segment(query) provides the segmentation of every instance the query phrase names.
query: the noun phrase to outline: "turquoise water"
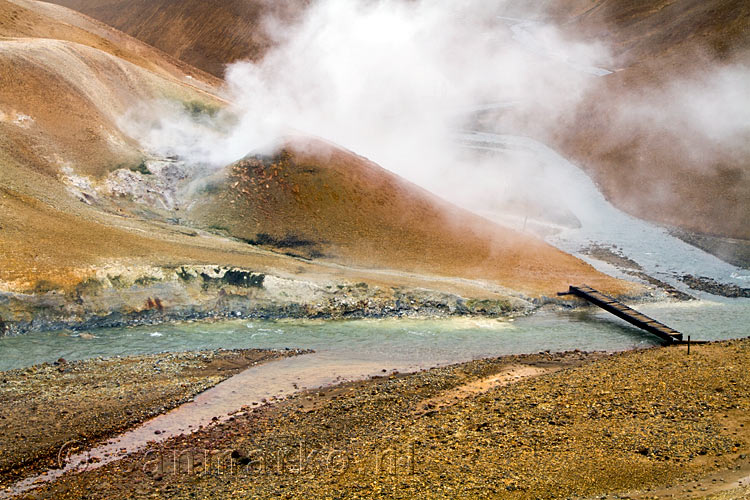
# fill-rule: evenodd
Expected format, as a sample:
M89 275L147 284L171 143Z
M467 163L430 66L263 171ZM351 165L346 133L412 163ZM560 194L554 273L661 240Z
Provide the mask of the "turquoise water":
M343 321L287 320L237 320L213 323L189 323L94 330L82 333L60 331L0 338L0 371L56 360L61 357L68 360L176 351L243 348L307 348L348 358L382 362L385 367L415 368L508 354L530 353L544 350L561 351L574 349L615 351L648 347L656 344L655 338L602 311L587 308L572 312L542 312L512 321L476 318L351 320ZM637 309L696 339L714 340L750 336L750 300L723 302L700 301L680 303L665 302L637 305Z

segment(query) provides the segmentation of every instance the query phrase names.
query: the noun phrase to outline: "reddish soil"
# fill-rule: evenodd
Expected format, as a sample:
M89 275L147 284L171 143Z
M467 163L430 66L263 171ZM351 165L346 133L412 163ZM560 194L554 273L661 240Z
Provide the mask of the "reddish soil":
M177 2L165 0L53 0L58 4L77 10L131 35L192 65L219 77L223 76L225 65L241 59L258 60L273 43L274 38L266 28L264 21L268 15L290 23L307 4L309 0L298 0L283 2L268 0L223 0L219 2L206 2L198 0L188 0Z
M505 228L450 204L359 156L318 140L295 138L272 157L252 156L233 165L230 175L207 191L217 192L212 201L197 208L194 214L203 224L226 228L235 236L285 252L306 257L321 256L361 267L398 269L403 271L486 280L532 294L550 294L566 288L568 284L585 282L618 293L625 292L623 283L605 276L581 261L552 247L533 237Z
M615 204L636 216L706 234L748 239L750 235L750 179L746 149L729 147L701 135L691 134L677 123L661 124L654 120L625 118L627 111L638 105L669 106L674 97L668 90L673 83L701 86L722 67L750 61L750 4L741 0L618 1L605 0L593 3L590 9L567 19L570 37L603 40L612 48L618 71L601 79L574 117L550 134L550 140L587 169Z

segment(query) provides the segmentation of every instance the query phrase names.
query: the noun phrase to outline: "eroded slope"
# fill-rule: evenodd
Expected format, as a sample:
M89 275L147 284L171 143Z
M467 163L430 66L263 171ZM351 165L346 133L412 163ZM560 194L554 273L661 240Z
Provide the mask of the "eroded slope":
M213 201L197 205L193 213L204 225L227 229L232 235L293 254L321 258L369 268L395 268L403 271L486 280L532 294L551 294L573 282L595 283L616 293L624 291L620 284L599 273L589 266L533 237L507 229L453 206L361 157L322 141L296 137L286 142L278 153L271 156L253 155L233 165L227 177L207 186L204 191Z

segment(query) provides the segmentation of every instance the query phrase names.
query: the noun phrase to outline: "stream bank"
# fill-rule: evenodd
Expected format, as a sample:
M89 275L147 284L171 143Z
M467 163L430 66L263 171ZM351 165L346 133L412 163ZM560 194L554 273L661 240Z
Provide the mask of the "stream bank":
M109 266L100 269L68 291L38 283L33 290L22 292L0 291L0 336L69 329L79 331L84 330L210 319L249 318L273 319L284 318L317 318L324 319L402 317L414 316L439 317L458 315L479 315L493 317L528 313L543 301L501 291L487 283L484 297L469 298L453 293L416 287L412 288L360 282L356 283L328 278L307 279L293 276L279 276L236 267L187 265L174 268L143 266Z
M225 350L91 359L83 361L70 361L60 358L56 361L22 369L0 372L0 441L3 445L0 457L0 489L14 480L32 473L58 467L63 455L93 446L99 440L109 437L183 404L205 390L250 367L285 357L304 353L297 350L248 350Z
M649 499L660 487L673 487L685 497L703 497L731 487L750 468L750 401L748 372L744 368L750 360L750 341L742 340L695 346L690 357L683 346L610 354L542 354L481 360L404 375L397 374L299 393L278 404L250 408L219 425L162 443L99 469L65 477L34 492L34 498L79 498L84 491L89 498L130 498L134 495L167 498L283 498L340 497L387 498L600 498L606 494ZM695 493L691 488L707 476L726 480ZM532 368L536 375L524 376Z
M195 397L192 401L125 433L103 446L75 456L75 468L104 466L121 455L137 453L150 442L164 443L186 432L232 420L236 415L278 398L287 398L306 388L325 387L396 373L417 373L429 369L500 356L511 359L522 353L545 351L538 355L545 359L558 359L560 352L583 348L593 351L610 352L647 349L657 344L655 338L599 310L584 308L565 311L556 306L543 308L534 315L515 318L457 317L439 319L395 318L347 320L238 320L219 322L201 322L93 330L89 333L51 332L0 338L3 366L22 367L64 357L68 359L142 355L188 349L204 351L225 347L240 349L281 349L292 346L316 352L250 368ZM736 338L747 334L743 327L750 321L750 310L742 300L731 302L655 302L638 305L639 309L698 339ZM30 373L43 372L53 380L64 376L65 363L25 369ZM100 384L104 395L109 394L106 380L115 370L102 373L103 381L91 385L91 399L96 402ZM19 486L24 491L43 478L54 480L60 472L27 480ZM433 395L429 401L441 403L468 392L463 390L445 396ZM469 395L486 386L485 382L470 381ZM145 365L152 370L159 366L152 362ZM156 358L170 358L171 354L158 354ZM544 375L533 366L532 375ZM39 384L21 384L29 390ZM87 408L88 403L78 401L80 408ZM432 412L422 404L420 412Z

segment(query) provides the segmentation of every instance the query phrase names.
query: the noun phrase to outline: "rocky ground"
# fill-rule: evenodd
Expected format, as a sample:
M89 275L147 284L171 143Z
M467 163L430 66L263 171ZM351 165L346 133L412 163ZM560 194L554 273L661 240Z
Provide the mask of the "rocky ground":
M76 447L90 446L100 439L117 433L177 406L210 387L250 366L297 353L293 351L244 350L178 353L68 362L62 358L53 364L45 364L0 373L0 487L23 475L58 466L58 452L65 443L74 442Z
M679 290L668 284L645 273L639 264L621 253L616 247L598 244L593 244L586 248L581 252L597 259L610 264L616 267L626 274L633 276L654 287L662 291L670 297L679 300L694 300L694 297ZM687 285L692 287L688 282Z
M683 282L693 289L710 293L718 296L722 296L732 298L750 298L750 288L746 288L731 284L726 284L720 283L711 278L705 277L697 277L689 274L680 278Z
M441 283L442 287L408 278L412 284L403 286L377 280L357 281L317 276L313 279L297 276L273 274L233 266L184 265L177 267L136 266L109 266L69 291L43 288L28 293L0 292L0 334L13 335L31 332L70 329L80 330L201 319L235 318L342 318L419 316L480 315L493 317L530 312L540 301L480 281L463 283L459 289L451 290Z
M29 494L27 498L111 498L667 498L742 498L745 492L736 481L750 475L750 371L750 339L695 346L688 357L685 345L614 354L541 354L476 361L407 375L395 375L299 394L283 402L254 409L228 422L99 469L67 478Z
M736 266L750 269L750 240L708 235L697 233L675 228L671 228L670 233L688 243L714 255L723 260Z

